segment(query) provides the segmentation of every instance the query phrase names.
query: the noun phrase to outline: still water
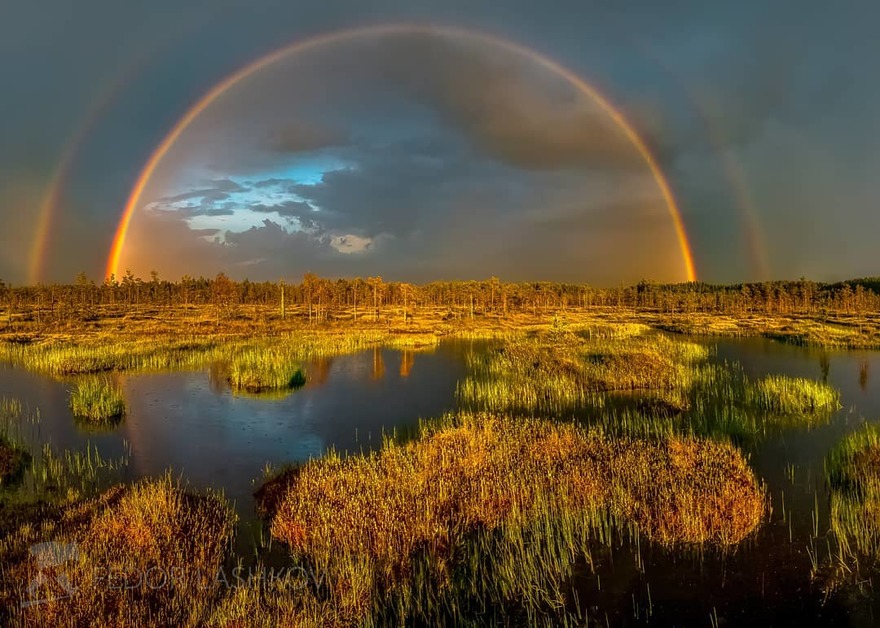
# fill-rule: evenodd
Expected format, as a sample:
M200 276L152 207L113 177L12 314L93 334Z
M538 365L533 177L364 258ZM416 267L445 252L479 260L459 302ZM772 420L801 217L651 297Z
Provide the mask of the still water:
M278 466L319 456L330 449L351 453L380 446L384 434L413 432L420 420L455 410L455 383L467 374L462 354L475 348L467 342L445 342L432 351L373 350L309 363L310 382L300 390L275 398L237 396L214 371L115 376L125 393L129 411L120 425L109 432L95 432L76 423L67 407L68 384L0 363L0 397L17 398L31 412L40 412L34 438L58 450L96 447L104 459L128 456L125 479L159 475L169 469L191 487L220 489L234 502L242 519L237 548L243 555L251 545L255 525L253 495L267 464ZM840 593L825 599L821 586L811 579L811 552L822 558L827 554L828 493L824 478L824 459L830 448L865 422L880 419L880 352L832 352L801 348L760 339L730 340L704 340L717 348L715 360L740 363L751 376L778 373L824 380L840 390L844 407L827 426L791 429L745 446L757 475L766 482L774 510L767 525L732 553L671 551L645 546L598 550L594 570L580 569L571 586L579 604L614 625L876 625L880 620L880 606L870 594Z

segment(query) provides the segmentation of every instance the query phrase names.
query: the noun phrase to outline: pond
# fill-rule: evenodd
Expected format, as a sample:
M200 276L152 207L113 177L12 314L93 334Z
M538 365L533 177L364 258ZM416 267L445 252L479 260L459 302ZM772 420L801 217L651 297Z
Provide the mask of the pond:
M435 417L455 409L456 382L466 375L464 353L474 349L473 343L450 340L429 351L372 350L309 363L309 384L285 396L270 398L236 395L214 370L113 376L124 391L129 410L122 423L108 432L95 432L75 422L66 404L70 384L0 363L0 397L18 398L29 412L40 412L34 438L58 450L96 448L104 458L128 457L123 479L158 475L168 470L196 489L219 488L234 502L242 519L236 549L244 556L260 526L254 515L253 492L260 482L266 465L278 466L319 456L329 450L353 452L379 447L385 434L413 432L421 418ZM827 556L828 492L824 477L824 458L844 435L880 417L880 352L822 352L761 339L701 340L717 348L713 360L740 363L750 376L776 373L825 380L841 391L843 407L826 426L789 429L743 445L758 476L766 482L774 507L768 523L732 553L673 551L643 545L598 550L593 569L579 568L572 584L573 596L612 624L705 625L754 623L780 625L828 624L875 625L880 609L872 596L843 592L826 599L820 586L810 578L814 556Z

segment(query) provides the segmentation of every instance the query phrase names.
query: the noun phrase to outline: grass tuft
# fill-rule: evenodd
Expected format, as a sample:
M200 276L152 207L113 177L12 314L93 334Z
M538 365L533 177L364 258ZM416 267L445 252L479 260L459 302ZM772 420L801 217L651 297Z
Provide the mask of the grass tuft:
M94 376L85 378L75 383L70 395L69 406L76 417L93 421L108 421L121 418L125 414L126 408L123 392L109 378Z

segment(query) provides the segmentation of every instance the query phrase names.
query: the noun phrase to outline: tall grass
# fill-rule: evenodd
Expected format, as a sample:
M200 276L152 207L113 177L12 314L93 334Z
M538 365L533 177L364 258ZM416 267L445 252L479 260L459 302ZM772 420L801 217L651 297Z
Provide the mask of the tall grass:
M117 486L88 501L73 504L38 527L22 527L2 544L4 568L0 584L0 604L8 622L25 625L68 626L103 625L135 626L154 625L202 625L221 595L226 593L216 575L229 553L236 517L223 498L212 494L196 495L186 492L166 475L158 480L143 481L129 487ZM27 587L38 573L34 557L26 549L47 539L75 544L75 551L59 571L76 593L66 596L58 580L49 578L37 593L46 602L22 608L19 601L31 599Z
M602 404L602 393L611 391L666 390L680 389L688 384L692 371L691 365L705 361L710 354L707 347L693 343L675 341L660 335L639 335L644 329L636 326L615 336L608 329L599 334L592 329L584 330L511 335L500 345L485 351L470 353L466 359L471 375L459 383L457 393L459 401L467 407L501 411L536 413L550 412L557 414L566 409Z
M75 416L93 421L108 421L121 418L125 414L126 408L124 396L122 390L106 377L90 376L76 382L70 394L69 406Z
M512 335L488 351L474 352L467 356L469 375L457 384L457 397L462 407L527 415L577 416L600 423L615 434L660 435L673 433L750 438L778 428L820 424L829 421L832 412L839 408L839 393L825 383L775 374L755 381L747 377L739 364L717 364L707 362L711 349L699 344L677 341L658 334L636 335L625 334L620 338L591 338L583 333L539 333Z
M746 387L746 405L756 410L779 414L798 414L813 413L825 410L834 410L840 408L840 396L838 391L824 382L778 375L769 375Z
M345 331L305 331L282 335L243 339L220 336L181 338L177 336L159 336L145 340L111 337L88 337L81 339L24 343L0 342L0 359L21 364L30 370L57 376L65 376L122 371L191 370L217 363L240 364L242 370L260 376L263 370L273 371L281 361L296 362L354 352L368 348L388 344L399 346L426 346L439 342L434 334L398 333L372 330L349 330ZM271 381L276 378L267 372L267 379Z
M380 452L344 458L332 454L281 476L263 492L263 505L271 515L271 534L288 545L295 560L308 564L325 577L324 586L316 593L315 608L329 602L342 623L359 622L394 609L410 620L441 600L436 612L454 612L456 601L441 594L459 588L488 587L496 599L514 598L528 605L559 596L561 583L573 557L586 553L589 540L609 540L613 529L622 527L661 544L736 544L758 527L764 512L765 494L741 454L729 445L705 440L671 437L660 440L617 439L573 425L530 419L517 420L491 415L468 415L423 425L419 439L405 444L387 441ZM492 566L492 575L474 573L476 565Z
M830 509L831 519L831 529L840 546L842 555L857 562L861 559L866 559L875 565L880 564L880 425L870 424L843 439L829 454L826 461L826 473L831 489Z
M287 390L304 385L306 381L306 374L299 361L288 353L275 349L267 348L261 349L249 348L237 352L230 362L228 380L234 388L256 393L267 391Z

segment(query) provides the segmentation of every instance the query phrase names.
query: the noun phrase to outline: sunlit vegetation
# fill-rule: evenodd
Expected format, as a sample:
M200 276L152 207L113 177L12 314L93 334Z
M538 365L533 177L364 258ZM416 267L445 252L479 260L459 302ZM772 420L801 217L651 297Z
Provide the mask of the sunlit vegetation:
M95 376L88 376L76 382L71 390L69 404L72 412L77 417L94 421L108 421L121 418L125 414L126 408L124 396L122 390L107 377Z
M222 273L215 278L184 278L174 283L154 277L146 282L129 274L120 279L112 277L98 286L81 274L74 285L46 285L10 288L0 283L0 335L15 342L26 342L43 336L152 333L174 338L193 337L216 339L244 338L258 334L275 335L300 329L326 329L338 326L391 330L408 333L431 332L487 335L493 330L545 324L556 317L581 318L607 316L631 323L648 323L674 332L734 335L762 335L797 343L846 348L880 347L880 279L860 279L831 285L808 281L723 285L697 283L660 285L643 282L634 286L604 289L583 285L546 282L506 283L494 278L481 281L434 282L422 285L385 281L380 277L329 280L307 273L301 283L235 282Z
M407 443L387 442L379 453L342 458L332 454L279 476L263 494L263 505L271 517L271 534L286 544L295 560L324 576L324 586L307 602L309 607L287 608L288 614L324 612L329 604L340 623L358 622L391 611L401 620L417 617L439 603L451 603L448 592L481 589L492 600L558 600L561 581L570 570L572 555L588 553L588 539L610 542L612 529L622 529L662 544L709 544L723 546L740 542L762 522L766 496L742 455L730 445L706 440L673 437L657 440L614 438L570 424L480 414L462 416L424 425L419 438ZM492 577L476 584L474 569L492 565ZM254 600L239 599L245 607ZM443 611L455 613L454 604Z
M616 336L589 328L576 331L550 331L508 336L499 346L469 354L467 362L472 375L458 383L458 398L467 405L496 411L559 412L565 409L600 404L604 398L598 394L610 391L669 390L686 387L692 372L690 365L708 359L709 349L699 344L671 340L665 336L644 334L641 327L625 328Z
M880 427L871 424L848 436L829 454L826 464L826 471L831 490L831 529L844 557L855 561L866 560L876 566L880 563Z
M729 314L649 314L644 317L659 329L676 333L690 335L737 337L759 336L796 345L843 349L859 349L880 348L880 319L868 309L861 315L838 313L821 316L813 314L788 314L784 315L756 314L733 315Z
M306 381L306 374L298 360L289 353L278 349L263 348L261 349L247 349L237 352L231 361L229 367L229 381L234 388L256 393L267 391L284 390L295 388L304 385Z
M229 552L236 516L221 496L189 494L167 477L141 482L128 487L116 486L94 498L62 508L54 517L44 517L40 526L23 525L0 543L4 566L0 594L8 621L33 625L109 625L132 626L155 625L201 625L225 590L216 575ZM49 578L33 593L26 589L38 574L35 555L27 549L48 539L67 544L68 552L63 556L65 581ZM31 599L28 595L40 595L44 602L22 608L19 601ZM62 588L65 582L76 591L72 596ZM58 545L45 551L58 551Z
M591 337L582 331L559 333L551 330L529 334L511 335L490 349L473 352L468 356L469 376L459 382L457 396L466 407L527 414L577 415L594 418L615 433L649 434L678 433L748 437L779 427L822 424L830 418L831 412L839 408L839 393L829 385L811 380L773 375L752 382L737 364L708 364L710 350L704 345L676 340L656 333L636 333L617 338Z
M203 364L217 353L218 346L215 341L186 341L159 337L139 340L116 339L108 336L80 341L50 341L34 343L0 343L0 358L19 363L32 370L58 376L98 373L113 371L181 369L195 368Z
M770 375L746 386L746 393L743 402L745 406L758 410L780 415L809 414L839 408L839 393L828 384L803 378L795 378L779 375Z

